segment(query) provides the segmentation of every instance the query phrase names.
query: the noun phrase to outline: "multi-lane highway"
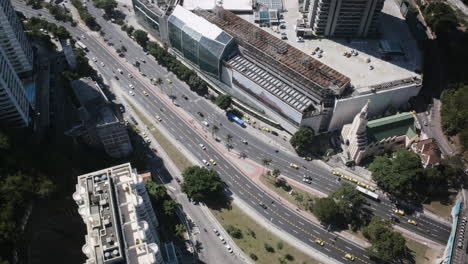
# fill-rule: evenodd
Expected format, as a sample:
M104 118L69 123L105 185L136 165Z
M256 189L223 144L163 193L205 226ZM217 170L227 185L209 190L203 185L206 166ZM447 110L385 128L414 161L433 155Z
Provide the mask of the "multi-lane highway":
M232 143L234 147L248 153L249 158L259 162L266 157L272 158L271 167L280 168L284 175L301 181L303 173L313 177L312 186L327 193L334 191L339 185L336 177L331 175L329 171L313 163L304 161L296 156L283 152L274 153L276 149L255 137L248 134L241 128L228 122L222 114L216 111L209 110L212 106L203 99L190 92L185 85L176 79L171 78L165 69L161 67L147 56L146 62L140 65L141 72L146 73L146 78L139 74L137 69L117 56L113 48L105 44L97 33L90 33L79 26L75 28L65 25L74 37L86 36L82 40L89 48L89 58L95 57L98 61L97 66L104 79L111 80L115 75L119 76L120 87L112 87L128 93L130 83L135 87L135 101L149 113L161 116L162 120L159 125L164 126L174 137L183 142L185 147L199 159L213 159L219 164L213 167L219 172L228 185L230 190L248 203L267 219L280 228L327 255L339 261L345 261L344 256L346 252L358 257L355 261L366 263L370 261L364 250L351 242L345 241L316 224L311 223L299 215L278 203L275 199L258 188L246 177L228 162L220 152L219 146L210 143L209 139L202 136L191 124L191 120L198 122L206 120L212 123L219 122L223 124L218 134L227 134L236 135ZM449 231L448 227L422 215L412 217L420 224L415 226L406 223L407 217L401 217L401 225L421 235L442 243L446 242ZM106 35L118 48L121 44L127 47L127 58L135 59L145 57L141 48L139 47L115 26L111 24L98 19ZM380 203L370 202L374 214L387 218L391 215L392 205L390 201L383 199ZM52 20L45 10L31 10L19 2L13 4L28 17L42 11L43 17ZM173 84L166 83L157 87L151 85L148 79L156 77L173 79ZM177 102L181 107L174 106L164 93L169 93L169 89L178 97ZM301 166L299 170L288 168L291 161ZM326 243L323 247L314 242L318 237ZM204 112L205 118L198 117L197 112ZM202 150L199 146L200 142L206 146L206 150ZM244 145L240 139L246 139L250 144ZM260 207L261 202L267 205L267 209ZM124 74L117 73L118 68L123 70ZM142 91L147 91L149 96L144 96ZM182 99L182 94L186 96L188 100ZM93 13L97 11L90 9Z

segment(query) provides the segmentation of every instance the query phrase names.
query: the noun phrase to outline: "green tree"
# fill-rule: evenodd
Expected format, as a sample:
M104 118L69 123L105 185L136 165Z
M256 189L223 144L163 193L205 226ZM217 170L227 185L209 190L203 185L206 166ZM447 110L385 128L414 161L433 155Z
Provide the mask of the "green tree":
M452 85L447 89L442 92L441 99L442 103L441 114L442 127L445 133L450 136L453 136L459 133L468 128L468 107L466 107L466 103L468 99L468 84L464 85ZM466 144L466 140L462 140L462 143ZM468 145L464 145L465 149Z
M277 249L280 250L284 248L284 244L282 242L278 242L277 245Z
M167 200L169 196L168 195L167 190L165 186L161 184L158 184L152 181L145 181L145 186L151 201L156 205L160 205L165 201L163 200Z
M264 170L271 164L272 160L271 158L263 158L262 161L263 167L264 165Z
M177 224L176 226L175 224L175 231L174 229L176 236L177 236L182 239L184 239L184 234L186 231L186 230L185 226L181 224Z
M340 214L340 209L334 200L334 199L327 197L323 198L317 198L314 203L313 212L321 222L328 225L329 224L333 224L338 218Z
M60 39L63 40L70 38L70 34L66 29L66 28L62 26L58 26L56 31L54 33L55 36Z
M237 227L232 225L228 225L227 227L226 225L226 230L230 236L231 236L237 239L242 239L243 237L242 230Z
M335 201L339 209L342 221L344 221L343 224L351 224L353 229L357 229L362 223L362 217L361 213L362 206L365 202L365 199L359 191L357 191L355 187L349 183L343 182L339 188L335 192L330 195Z
M214 137L219 130L219 127L217 125L213 125L212 128L212 137Z
M363 229L363 235L371 242L371 247L367 249L369 254L389 263L415 263L412 252L406 245L406 241L401 234L394 231L390 228L390 221L381 219L381 218L376 216L372 218L372 220L368 226Z
M213 170L209 170L198 166L193 166L184 170L182 174L184 181L182 185L182 191L187 194L187 196L194 200L199 201L205 200L211 198L216 198L220 194L223 184L222 180L217 172Z
M231 106L232 102L232 98L231 96L227 94L222 94L224 95L221 95L216 98L216 102L217 106L224 110L226 110Z
M114 0L98 0L94 1L96 7L104 10L104 11L107 15L111 15L114 11L114 10L117 6L117 2Z
M171 200L164 200L162 205L163 213L164 214L168 216L174 216L175 212L176 212L177 204L174 200L170 199Z
M148 35L145 31L138 29L134 31L133 34L134 37L136 42L141 46L145 48L149 39L148 36Z
M314 142L314 138L315 134L313 130L310 128L306 127L302 127L291 137L290 141L291 145L295 148L299 155L304 155L308 150L309 152L312 145Z
M266 243L264 243L264 247L266 251L271 253L275 252L275 250L270 244Z
M376 157L369 167L369 169L372 173L372 177L379 187L393 196L400 199L418 199L418 191L419 184L423 178L423 170L418 155L413 152L404 149L392 153L393 157L381 156Z
M272 175L276 180L278 177L281 173L281 171L279 169L275 168L274 170L273 168Z
M257 255L253 253L249 253L251 254L249 255L252 260L257 261L258 259Z
M9 149L11 145L10 144L10 140L8 135L1 131L0 132L0 151Z

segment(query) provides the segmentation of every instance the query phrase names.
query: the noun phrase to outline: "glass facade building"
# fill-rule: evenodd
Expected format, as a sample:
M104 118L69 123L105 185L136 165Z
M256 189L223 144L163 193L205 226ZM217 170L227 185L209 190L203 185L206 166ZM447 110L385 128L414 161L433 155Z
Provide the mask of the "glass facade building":
M213 24L178 5L168 20L168 34L171 47L177 51L183 56L199 67L199 69L218 78L220 77L221 62L230 58L237 53L235 42L231 36Z

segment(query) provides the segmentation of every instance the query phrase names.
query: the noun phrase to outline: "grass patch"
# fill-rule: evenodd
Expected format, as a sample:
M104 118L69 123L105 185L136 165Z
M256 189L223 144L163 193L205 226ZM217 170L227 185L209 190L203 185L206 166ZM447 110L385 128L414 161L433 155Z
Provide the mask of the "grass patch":
M187 167L194 166L174 145L170 142L166 136L162 134L158 128L142 113L129 101L127 99L127 102L131 107L138 117L145 125L151 132L151 133L171 159L180 171L184 171Z
M268 188L272 190L283 198L292 203L296 205L303 210L307 210L303 202L297 201L293 195L292 195L287 191L281 187L278 187L274 185L275 180L271 178L261 176L260 178L261 182L267 186ZM292 191L300 195L304 198L308 196L312 198L316 198L317 197L309 193L293 186L289 185Z
M432 201L431 203L427 204L424 205L424 208L432 212L433 213L443 217L450 217L452 208L453 208L454 202L452 199L449 203L443 203L439 201Z
M319 262L288 244L256 223L254 219L243 213L241 209L234 205L233 205L228 208L214 209L210 209L219 222L221 222L224 228L230 225L234 226L241 230L242 234L242 238L237 239L233 238L236 244L249 256L254 259L257 258L256 263L267 263L265 264L279 263L279 258L285 259L287 255L292 256L295 261L287 261L287 263L318 264ZM271 252L267 252L268 248Z
M413 240L407 239L406 238L408 248L412 250L415 258L415 262L416 264L429 263L434 263L435 258L439 257L441 256L443 252L435 249L430 248L424 245Z

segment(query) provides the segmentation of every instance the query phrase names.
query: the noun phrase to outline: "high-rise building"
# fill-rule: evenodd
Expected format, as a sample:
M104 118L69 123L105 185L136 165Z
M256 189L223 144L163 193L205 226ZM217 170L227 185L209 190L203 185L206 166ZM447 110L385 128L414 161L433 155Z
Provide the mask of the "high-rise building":
M18 18L13 7L12 6L10 0L0 0L0 46L3 50L15 71L18 73L28 72L33 70L33 49L22 27L21 21Z
M79 136L89 145L97 147L102 147L109 156L116 158L124 157L130 154L133 150L129 136L125 124L121 121L113 110L111 104L99 85L90 78L83 78L71 82L72 89L77 100L75 106L77 110L79 118L79 122L66 132L67 135L74 136Z
M15 127L25 127L29 125L29 115L30 105L25 91L21 82L7 56L0 46L0 123Z
M165 263L163 258L158 235L156 230L159 224L153 209L142 177L127 163L87 174L78 176L78 181L73 198L79 206L78 211L86 225L87 231L85 238L85 244L82 249L87 257L86 264L126 263L131 264L160 264Z
M377 34L378 20L385 0L310 0L308 18L313 34L317 36L338 37L363 37L374 36Z

